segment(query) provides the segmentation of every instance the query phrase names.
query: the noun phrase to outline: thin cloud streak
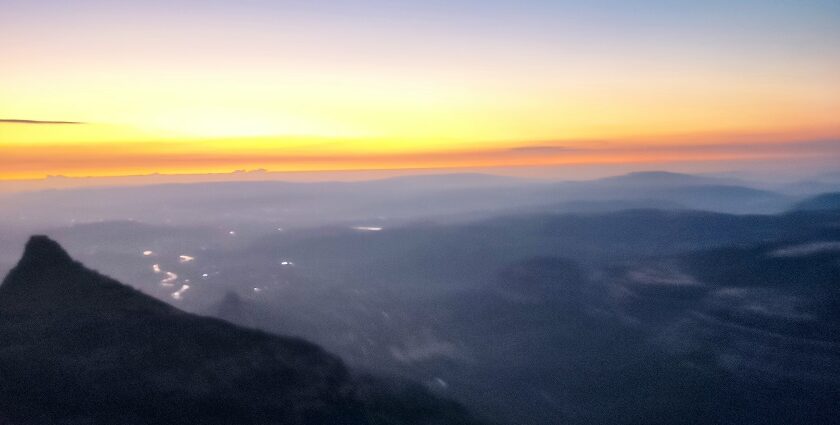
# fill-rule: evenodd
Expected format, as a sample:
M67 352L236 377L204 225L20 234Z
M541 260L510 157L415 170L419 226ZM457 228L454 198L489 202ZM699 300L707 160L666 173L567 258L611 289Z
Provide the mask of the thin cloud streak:
M0 119L0 124L14 124L37 125L83 125L88 123L83 122L73 121L47 120L16 119Z

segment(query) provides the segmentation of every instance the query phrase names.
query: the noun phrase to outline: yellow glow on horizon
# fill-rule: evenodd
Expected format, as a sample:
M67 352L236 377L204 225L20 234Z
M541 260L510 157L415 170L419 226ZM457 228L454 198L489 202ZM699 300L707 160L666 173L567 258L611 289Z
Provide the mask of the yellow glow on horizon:
M805 159L821 155L808 146L808 141L832 136L840 133L815 130L811 132L768 134L694 134L615 140L489 141L459 144L445 139L433 140L316 137L312 136L142 139L125 142L102 141L37 143L0 143L0 180L36 179L51 175L74 177L92 177L138 175L157 173L178 174L227 173L232 171L262 169L274 172L297 172L351 170L387 170L549 166L595 164L662 163L686 161L710 161L786 159ZM43 125L34 127L68 127L76 125Z
M340 72L287 70L273 61L258 69L235 64L169 71L85 65L57 75L40 69L15 75L14 85L0 79L0 118L72 120L87 124L17 124L0 122L0 179L40 177L57 174L80 176L163 173L226 172L243 168L288 171L344 169L385 169L564 164L659 160L661 153L646 152L642 146L677 147L681 145L813 140L840 137L840 99L825 86L840 86L840 74L797 79L788 86L760 73L747 80L728 70L698 69L683 73L665 72L645 63L631 73L616 72L609 59L598 59L587 68L570 65L561 72L541 69L515 69L502 79L480 75L468 79L451 71L431 73L428 78L352 68ZM597 150L589 153L499 153L536 144ZM670 160L714 158L726 156L673 151Z
M613 1L608 8L593 2L514 2L490 5L479 2L422 2L382 8L387 2L214 2L211 8L171 2L59 2L11 1L0 20L0 35L5 41L0 69L0 179L64 174L73 176L228 171L245 168L284 170L486 166L597 163L608 161L650 161L776 155L781 148L764 146L748 152L749 143L790 142L840 138L840 62L836 8L820 2L717 2L685 13L684 7L651 1L642 15L638 6ZM73 121L87 124L14 124L12 119ZM691 145L732 145L712 152ZM791 158L810 153L788 150Z

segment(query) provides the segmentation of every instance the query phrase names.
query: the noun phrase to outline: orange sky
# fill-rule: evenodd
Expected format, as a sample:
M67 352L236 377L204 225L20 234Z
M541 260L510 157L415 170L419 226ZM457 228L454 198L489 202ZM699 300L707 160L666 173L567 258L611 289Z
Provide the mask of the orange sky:
M666 167L668 163L692 161L775 160L805 161L840 156L840 143L809 133L804 141L793 139L794 135L712 135L700 134L644 139L627 138L614 141L592 141L580 140L558 141L504 142L486 143L482 146L466 143L427 147L420 143L415 146L392 141L290 137L254 137L203 139L171 139L114 143L104 141L61 143L21 143L0 145L0 168L5 179L34 179L48 175L83 176L111 176L162 173L170 174L225 173L235 170L304 171L448 168L454 169L565 165L646 163L656 168ZM720 138L728 141L723 143L711 142Z
M840 140L840 8L830 2L711 1L701 6L674 7L654 1L638 10L621 2L526 1L516 5L499 2L406 2L398 8L379 1L285 6L260 1L241 4L185 2L174 5L158 0L122 6L100 0L81 0L71 7L60 2L12 0L0 20L3 64L0 68L0 179L30 179L48 175L93 176L138 174L227 172L239 169L266 169L274 171L488 167L631 163L666 164L677 161L753 160L787 158L800 161L836 154L836 149L815 141Z

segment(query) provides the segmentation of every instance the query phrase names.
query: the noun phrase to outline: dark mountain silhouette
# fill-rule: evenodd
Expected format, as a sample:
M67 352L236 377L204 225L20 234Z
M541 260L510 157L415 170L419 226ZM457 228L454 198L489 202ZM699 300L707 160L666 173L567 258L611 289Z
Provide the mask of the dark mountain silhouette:
M74 261L59 244L44 236L34 236L28 242L23 256L16 267L11 271L0 287L0 314L18 317L42 315L87 317L94 316L104 316L113 317L138 314L154 316L171 315L178 315L180 312L167 304L148 297L131 288L84 268L82 264Z
M223 321L189 314L145 295L74 261L57 243L44 236L34 236L28 241L24 255L0 287L0 423L25 424L111 424L187 423L216 424L462 424L475 423L459 405L433 396L417 385L396 383L353 375L338 358L309 342L242 328Z
M801 211L824 210L836 210L840 209L840 192L836 192L832 193L826 193L802 201L795 205L793 209Z

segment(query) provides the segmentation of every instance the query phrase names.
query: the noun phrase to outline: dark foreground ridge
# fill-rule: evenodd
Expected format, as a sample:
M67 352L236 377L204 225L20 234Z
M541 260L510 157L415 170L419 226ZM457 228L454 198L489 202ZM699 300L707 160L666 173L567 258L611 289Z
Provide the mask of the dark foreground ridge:
M0 424L155 424L477 424L459 404L438 398L418 385L354 376L337 357L306 341L242 328L219 320L192 315L179 310L87 268L72 259L60 245L45 236L32 236L22 258L0 286Z

